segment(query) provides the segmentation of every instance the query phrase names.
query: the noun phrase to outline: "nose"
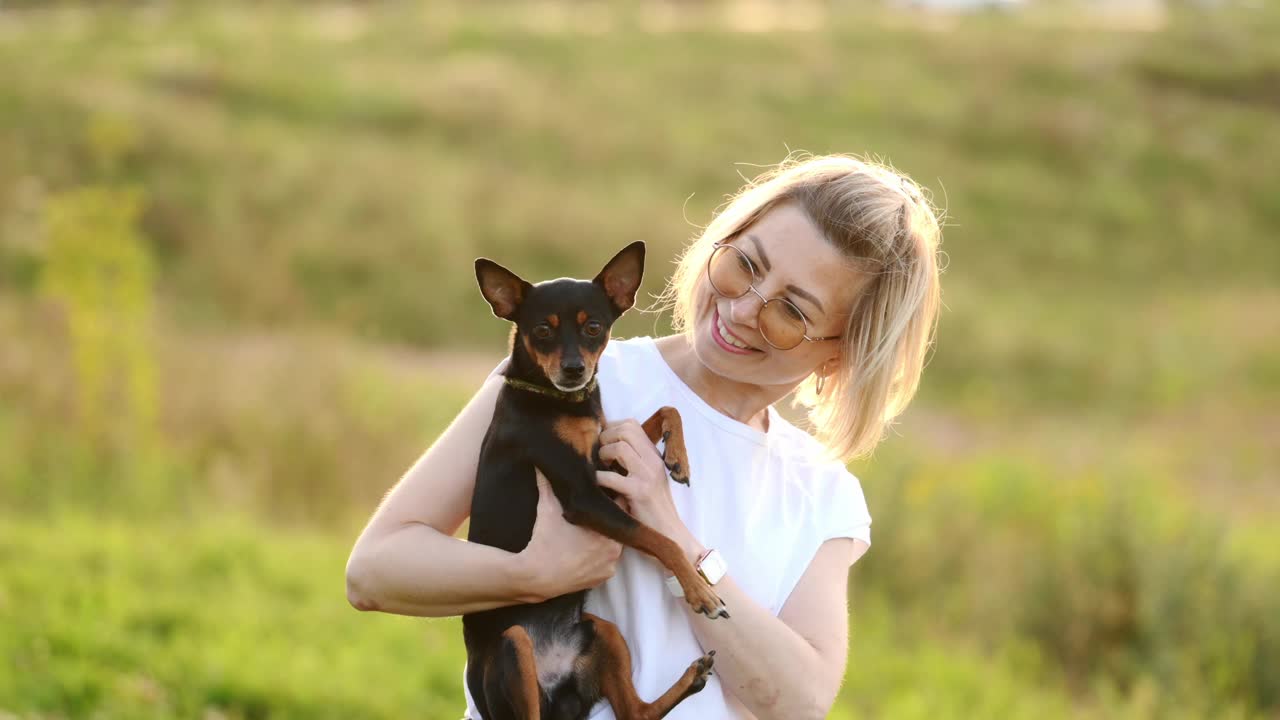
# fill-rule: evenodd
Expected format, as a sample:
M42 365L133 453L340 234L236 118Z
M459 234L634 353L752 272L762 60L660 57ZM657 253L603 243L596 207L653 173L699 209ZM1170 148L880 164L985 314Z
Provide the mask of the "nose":
M583 375L585 371L585 366L582 360L580 358L568 360L562 363L561 370L564 376L568 379L580 379Z
M754 289L741 297L730 301L731 319L735 324L752 328L756 327L758 314L763 303L762 297Z

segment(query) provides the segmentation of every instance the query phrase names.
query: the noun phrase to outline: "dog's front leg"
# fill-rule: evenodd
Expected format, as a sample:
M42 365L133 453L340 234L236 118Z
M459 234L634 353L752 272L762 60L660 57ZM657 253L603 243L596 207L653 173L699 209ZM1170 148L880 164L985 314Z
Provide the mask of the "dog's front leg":
M541 720L541 691L536 671L532 640L523 626L514 625L502 633L500 644L491 664L486 669L484 681L486 698L489 711L506 716L497 709L504 707L510 708L510 716L518 720Z
M535 464L547 478L564 509L564 517L571 523L589 528L625 545L642 551L654 557L678 578L688 603L697 611L712 618L730 616L723 602L696 570L677 543L629 515L607 496L596 481L594 466L561 445L543 448Z
M672 480L685 485L689 485L689 463L684 438L681 418L676 408L665 406L656 411L651 417L642 424L642 428L650 441L656 445L661 439L664 443L663 460L670 474Z

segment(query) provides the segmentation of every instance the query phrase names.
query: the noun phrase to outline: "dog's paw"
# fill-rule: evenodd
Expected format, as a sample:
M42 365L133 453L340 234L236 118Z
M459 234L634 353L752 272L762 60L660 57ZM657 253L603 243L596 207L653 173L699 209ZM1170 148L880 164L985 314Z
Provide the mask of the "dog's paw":
M706 616L711 619L722 618L729 618L730 616L724 603L705 582L698 582L696 587L691 592L689 588L685 588L686 598L691 607L697 612Z
M693 662L689 669L693 675L692 681L689 687L688 694L694 694L704 689L713 667L715 651L713 650Z
M663 460L672 480L678 483L688 486L690 482L687 453L682 442L671 443L671 432L666 432L663 436L664 445L663 454Z
M712 673L712 668L716 651L712 650L690 664L681 679L681 683L687 683L686 689L680 696L681 701L686 698L701 691L705 688L708 678Z
M690 479L684 464L678 461L674 461L665 464L670 474L671 479L676 482L688 486L690 483Z

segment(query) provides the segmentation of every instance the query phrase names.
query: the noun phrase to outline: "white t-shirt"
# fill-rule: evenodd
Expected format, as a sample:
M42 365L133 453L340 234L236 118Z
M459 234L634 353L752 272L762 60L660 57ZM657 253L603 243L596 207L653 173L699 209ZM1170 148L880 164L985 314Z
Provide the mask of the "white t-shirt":
M674 406L681 415L690 468L690 486L672 483L671 490L680 518L703 546L717 549L728 565L728 574L755 601L777 616L823 541L847 536L870 544L870 516L859 481L839 462L825 459L817 441L769 408L768 434L719 413L692 391L667 364L650 337L610 341L597 369L604 413L608 422L631 418L643 422L664 405ZM685 603L669 594L662 565L637 550L625 548L614 577L587 594L586 610L617 624L631 651L634 684L641 699L649 702L664 693L705 650L698 644ZM714 672L702 691L684 700L666 717L670 720L703 720L751 717L744 707L724 689ZM602 700L589 720L615 720L610 706ZM480 718L468 694L468 718Z

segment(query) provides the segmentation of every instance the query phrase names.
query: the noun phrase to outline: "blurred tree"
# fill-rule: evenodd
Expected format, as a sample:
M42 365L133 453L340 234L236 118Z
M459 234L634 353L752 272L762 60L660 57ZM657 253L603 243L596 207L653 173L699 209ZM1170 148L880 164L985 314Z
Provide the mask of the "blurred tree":
M121 121L98 119L91 123L87 135L89 153L104 182L51 195L46 205L47 246L41 281L41 293L56 302L65 314L74 364L78 416L84 436L99 450L120 450L136 456L155 446L157 399L152 330L154 264L138 229L139 217L145 201L144 192L111 180L125 155L137 144L136 131Z

